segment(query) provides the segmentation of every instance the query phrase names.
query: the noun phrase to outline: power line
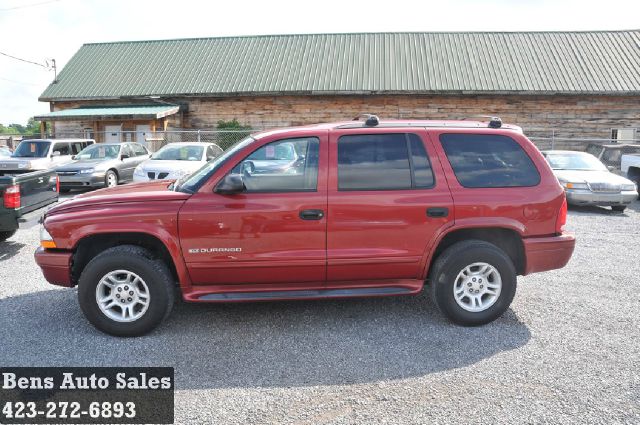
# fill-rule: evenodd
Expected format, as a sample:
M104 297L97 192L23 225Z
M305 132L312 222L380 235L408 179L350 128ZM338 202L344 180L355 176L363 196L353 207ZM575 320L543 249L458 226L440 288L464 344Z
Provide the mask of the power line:
M47 0L49 1L38 2L40 3L35 3L19 6L12 7L6 8L2 8L1 7L0 12L4 11L8 11L26 8L42 5L57 2L61 0Z
M0 52L0 56L1 55L20 61L31 64L37 65L47 69L49 68L46 65L28 60L19 58L8 54L3 52Z
M18 84L28 85L33 86L39 86L39 84L24 82L0 77L0 81L1 80Z

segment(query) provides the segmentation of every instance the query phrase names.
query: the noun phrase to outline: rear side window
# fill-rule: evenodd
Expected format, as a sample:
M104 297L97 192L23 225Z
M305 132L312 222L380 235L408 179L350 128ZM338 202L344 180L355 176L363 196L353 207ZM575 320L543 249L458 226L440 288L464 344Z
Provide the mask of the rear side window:
M462 186L470 188L526 187L537 185L540 181L539 172L529 157L517 142L508 136L498 135L448 134L441 134L440 140L458 181Z
M365 135L351 135L341 136L338 141L338 190L396 190L432 187L434 183L433 174L422 140L416 134L369 134Z

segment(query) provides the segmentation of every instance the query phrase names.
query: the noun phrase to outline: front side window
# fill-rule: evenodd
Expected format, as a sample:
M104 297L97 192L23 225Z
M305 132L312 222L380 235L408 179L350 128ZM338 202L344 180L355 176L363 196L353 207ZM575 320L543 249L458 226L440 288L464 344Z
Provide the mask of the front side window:
M433 173L422 141L416 134L383 134L349 135L341 136L338 141L338 190L395 190L433 187L434 183Z
M59 152L60 156L64 156L71 155L71 152L69 143L55 143L53 148L53 152Z
M502 135L484 134L442 134L439 139L459 183L463 186L469 188L529 187L539 184L540 180L539 172L530 158L518 143L510 137Z
M319 152L319 139L315 137L304 137L306 138L287 139L269 143L261 147L249 155L234 167L231 173L242 175L247 192L311 191L316 191L317 183Z

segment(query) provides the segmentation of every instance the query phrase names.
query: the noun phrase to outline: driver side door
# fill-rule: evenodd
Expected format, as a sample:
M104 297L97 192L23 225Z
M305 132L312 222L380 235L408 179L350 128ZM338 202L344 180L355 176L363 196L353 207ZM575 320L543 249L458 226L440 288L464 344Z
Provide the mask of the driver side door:
M311 286L323 285L326 278L326 229L328 142L326 133L283 139L260 139L261 144L238 160L228 174L241 173L247 190L240 193L225 195L208 190L195 193L182 207L179 218L179 229L183 254L193 285L262 284L286 288L288 284L307 283ZM292 160L293 164L285 164L287 159ZM297 151L291 156L291 147Z

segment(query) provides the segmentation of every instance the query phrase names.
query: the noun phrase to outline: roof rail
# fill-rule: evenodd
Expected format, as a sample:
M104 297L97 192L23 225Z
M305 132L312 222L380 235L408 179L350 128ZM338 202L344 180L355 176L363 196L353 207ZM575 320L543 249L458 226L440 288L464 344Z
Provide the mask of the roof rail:
M461 119L463 120L463 121L468 119L469 118L484 118L489 119L489 122L488 127L491 128L501 128L502 126L502 121L500 117L487 115L476 115L469 117Z
M353 121L359 121L361 117L362 118L364 117L366 118L365 122L365 126L373 127L378 125L379 123L379 119L376 115L363 113L354 118Z

